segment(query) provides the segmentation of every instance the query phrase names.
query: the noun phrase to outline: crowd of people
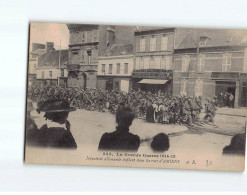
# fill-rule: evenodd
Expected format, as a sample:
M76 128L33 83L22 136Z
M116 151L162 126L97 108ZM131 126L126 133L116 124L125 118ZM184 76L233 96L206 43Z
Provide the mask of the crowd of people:
M219 94L219 98L218 105L220 107L227 107L234 108L234 99L235 99L233 94L232 92L224 91L226 92L222 92Z
M190 126L197 125L202 125L203 123L199 116L204 106L202 103L202 97L176 96L161 93L159 94L153 94L150 92L146 92L139 90L132 90L128 93L119 91L111 91L100 89L92 89L72 88L68 88L52 85L31 85L28 91L28 95L31 100L38 102L53 99L63 99L68 101L72 107L79 109L86 109L86 110L103 112L108 111L116 115L117 108L127 106L131 107L135 114L135 117L142 118L149 122L157 122L167 124L173 123L176 124L186 124ZM206 98L207 102L205 106L205 115L204 120L214 123L213 117L214 119L216 108L216 98Z

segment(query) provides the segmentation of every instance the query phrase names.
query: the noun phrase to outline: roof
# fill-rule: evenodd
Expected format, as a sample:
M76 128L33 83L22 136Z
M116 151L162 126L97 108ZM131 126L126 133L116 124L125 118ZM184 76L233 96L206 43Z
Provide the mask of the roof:
M133 44L113 44L106 52L105 56L116 56L125 55L129 55L133 54Z
M39 56L44 55L42 54L46 53L46 49L38 49L33 52L31 53L34 54L35 54Z
M199 47L211 47L232 46L242 46L247 44L247 31L245 30L239 30L219 29L182 29L178 28L176 32L176 42L175 49L181 49L196 48L196 47L194 43L198 42L200 39L200 37L206 37L207 40L205 45Z
M58 50L54 50L47 53L46 53L39 57L38 63L38 67L58 67L59 65L59 50ZM61 67L63 67L67 66L68 58L68 50L60 50L61 51L60 56L60 61Z

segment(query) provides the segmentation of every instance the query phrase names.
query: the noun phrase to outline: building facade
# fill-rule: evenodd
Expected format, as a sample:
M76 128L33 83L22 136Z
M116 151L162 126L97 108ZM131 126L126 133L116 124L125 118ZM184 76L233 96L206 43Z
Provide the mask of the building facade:
M135 91L139 88L145 91L149 91L155 93L172 93L173 63L173 54L175 34L175 28L163 28L161 29L143 30L139 30L135 32L134 37L134 53L135 57L134 68L132 75L132 87Z
M107 51L115 44L132 42L133 37L134 27L129 27L106 25L102 25L72 24L67 25L70 33L69 48L68 77L68 87L96 88L97 84L98 56L106 56Z
M39 84L43 83L44 84L58 85L66 87L67 86L68 70L67 72L68 54L68 50L51 50L51 51L40 56L38 65L37 70L37 74L36 83Z
M247 106L247 59L247 55L246 44L244 43L231 33L226 30L206 30L199 30L195 33L191 33L190 36L186 36L179 46L175 49L174 56L173 92L174 95L181 95L211 97L217 96L220 100L220 94L226 92L234 94L234 106Z
M100 88L106 90L116 90L120 91L129 92L129 90L131 86L131 76L133 71L134 57L133 55L122 55L118 56L113 56L99 57L98 73L97 78L97 88L100 89Z

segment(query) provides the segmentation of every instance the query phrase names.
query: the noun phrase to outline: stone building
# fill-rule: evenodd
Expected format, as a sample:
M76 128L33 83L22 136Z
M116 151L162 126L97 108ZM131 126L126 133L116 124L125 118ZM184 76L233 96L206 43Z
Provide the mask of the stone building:
M133 37L133 33L134 27L127 27L107 25L100 25L78 24L67 24L68 29L70 34L69 43L69 50L68 73L68 87L96 88L97 84L97 76L98 56L105 56L106 51L115 43L124 43L126 44L132 42Z
M185 95L194 96L213 97L216 95L220 100L220 93L228 92L233 94L235 98L234 102L235 106L247 106L247 49L246 40L244 40L243 31L235 30L196 29L190 29L188 33L183 35L184 37L174 50L174 58L173 89L173 95Z
M139 88L145 91L149 91L155 93L172 93L172 85L173 71L172 73L173 65L173 53L175 37L175 28L161 28L143 29L143 28L136 31L134 35L134 52L135 58L134 69L132 75L132 87L135 91Z
M67 70L68 56L68 50L50 50L50 51L46 53L39 57L38 65L37 70L37 76L36 83L39 84L43 83L44 84L58 85L63 86L67 86L67 80L68 74Z
M107 52L105 56L101 56L99 57L99 61L97 77L97 86L98 90L99 88L107 90L117 90L121 91L128 92L131 86L131 74L132 76L134 58L133 53L133 45L131 44L113 44L109 50Z

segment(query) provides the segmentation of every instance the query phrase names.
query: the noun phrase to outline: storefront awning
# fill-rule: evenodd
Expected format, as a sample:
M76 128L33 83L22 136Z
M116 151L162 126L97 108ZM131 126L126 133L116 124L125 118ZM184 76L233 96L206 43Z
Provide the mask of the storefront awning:
M137 83L144 84L164 84L169 80L165 80L151 79L143 79Z

